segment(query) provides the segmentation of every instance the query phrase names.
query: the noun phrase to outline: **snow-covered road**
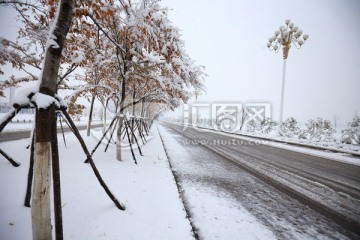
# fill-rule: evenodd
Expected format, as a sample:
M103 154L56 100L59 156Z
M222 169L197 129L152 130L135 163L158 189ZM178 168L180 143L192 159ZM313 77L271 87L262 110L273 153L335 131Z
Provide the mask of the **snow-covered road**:
M237 145L227 137L214 134L195 132L190 128L181 134L173 129L181 130L179 126L170 126L163 125L159 127L171 163L181 185L188 206L201 235L206 239L216 239L217 234L235 233L239 236L246 234L254 234L250 227L243 229L243 223L247 221L265 225L277 238L284 239L342 239L358 237L329 219L257 178L246 172L236 164L225 159L203 147L206 143L212 147L231 157L284 184L339 211L357 221L359 208L358 195L359 171L358 167L334 161L326 162L322 159L314 157L305 157L297 152L287 155L283 152L267 146L251 145L241 142ZM308 180L309 176L313 177L319 175L331 180L327 187L319 181ZM214 212L211 207L214 199L228 210ZM254 218L241 219L242 214L235 214L236 211L246 211ZM343 182L341 191L329 187L335 182ZM212 232L202 232L201 228L208 229L205 224L212 224ZM231 231L221 224L217 227L216 223L228 221ZM226 238L224 234L220 239L235 239L230 237ZM326 169L326 165L330 165L330 173ZM323 176L322 169L329 174ZM199 212L198 208L203 208L204 212ZM274 156L280 161L274 162ZM311 171L315 165L315 170Z

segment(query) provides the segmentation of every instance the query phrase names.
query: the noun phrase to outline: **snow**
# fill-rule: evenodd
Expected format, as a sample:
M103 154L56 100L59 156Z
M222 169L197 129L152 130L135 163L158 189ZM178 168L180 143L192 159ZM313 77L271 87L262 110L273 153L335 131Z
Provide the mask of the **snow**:
M125 212L118 210L107 196L95 177L89 165L84 163L85 157L79 144L71 133L66 133L67 149L60 134L58 138L59 144L61 173L64 239L168 239L181 240L194 239L189 221L186 214L156 127L152 127L150 135L152 136L142 148L143 156L137 155L138 165L133 164L130 151L123 151L124 161L116 161L115 146L111 145L107 153L103 152L103 144L94 155L94 160L101 174L111 191L126 208ZM194 214L193 221L204 239L235 239L240 236L246 239L275 239L274 235L269 230L259 223L253 215L244 209L229 196L222 196L208 189L197 189L190 184L186 191L191 210ZM28 144L28 139L0 143L0 147L22 165L17 168L12 167L4 158L0 157L0 181L7 184L2 184L0 190L2 194L0 205L0 239L31 239L31 222L30 209L23 206L23 202L26 185L29 152L25 148ZM85 137L85 131L81 131L90 150L96 145L97 139L93 137ZM98 135L100 128L94 130L94 136ZM186 148L178 150L186 155Z
M33 123L35 118L35 114L22 114L20 113L15 116L12 120L12 122L8 123L4 129L3 128L3 132L11 131L15 131L32 130L33 128ZM86 126L87 124L87 118L83 118L83 119L79 121L75 121L76 126ZM2 119L5 119L8 114L9 113L0 113L0 123ZM92 124L102 123L103 121L99 119L93 119ZM60 122L58 121L57 125L60 126ZM63 123L63 127L67 124Z
M73 51L71 57L72 57L71 62L74 64L79 64L85 59L85 55L83 51L75 50L77 51Z
M218 194L211 189L201 189L189 186L186 189L187 194L186 195L190 203L190 208L194 209L195 213L193 219L195 223L197 223L200 228L200 235L205 239L238 239L240 235L242 239L276 239L272 232L260 224L256 218L244 208L238 206L237 202L228 196L218 196ZM201 229L207 229L205 231Z
M3 130L3 132L12 131L16 131L31 130L33 125L30 121L33 121L34 119L34 114L32 119L27 120L23 119L22 121L19 121L19 123L15 122L16 123L11 123L7 124L7 125Z
M235 199L231 196L218 191L214 186L208 187L199 181L183 180L181 186L181 190L185 198L195 226L199 231L200 239L238 239L240 235L242 239L277 239L274 235L268 228L263 225ZM195 157L192 152L186 150L182 144L177 141L176 137L174 137L162 126L158 125L160 133L165 143L165 146L173 165L173 172L181 171L184 175L189 176L197 175L200 179L213 177L213 173L208 171L201 171L197 165L189 160L200 155L206 157L205 153L199 153Z
M14 98L12 102L12 104L17 103L15 104L24 105L31 104L28 97L29 95L30 94L38 91L38 86L32 86L28 87L25 87L18 91L18 92Z
M55 98L45 94L38 92L34 94L34 96L30 99L36 103L37 108L41 109L45 109L49 107L50 105L54 103L57 107L60 107L60 104Z
M59 48L59 46L55 40L56 40L56 36L52 34L47 41L46 45L46 49L51 48Z
M59 135L59 143L61 167L64 239L175 239L193 239L189 222L185 217L185 213L177 192L176 186L158 136L154 128L151 134L155 136L143 147L144 157L138 157L138 166L133 163L130 152L126 151L123 155L125 160L120 162L116 160L114 146L105 153L101 148L95 153L94 158L99 170L110 189L122 204L127 208L124 212L117 209L101 187L89 166L83 162L85 158L80 146L71 133L66 133L67 149ZM28 151L26 147L28 139L1 143L0 147L5 150L22 165L17 168L12 167L5 159L1 158L0 163L0 181L8 184L1 184L2 195L0 205L0 239L31 239L31 224L30 209L23 207L23 203L28 167ZM85 138L90 150L96 143L96 138ZM82 131L83 137L86 131Z
M59 48L59 46L55 40L56 40L56 36L54 35L54 31L56 27L59 18L60 12L60 10L61 4L58 4L57 11L56 10L56 15L50 26L49 33L48 33L49 35L46 44L45 48L46 52L48 48Z
M34 106L33 102L34 103L35 103L38 108L44 108L44 109L48 107L53 103L58 107L63 106L61 107L66 107L67 105L63 99L55 93L55 98L48 95L44 94L38 92L38 86L30 86L32 87L28 87L24 88L18 92L13 101L12 104L27 105ZM34 92L34 95L29 100L29 95Z
M63 98L62 98L57 94L55 94L55 97L58 101L61 107L67 107L67 104Z
M142 50L144 57L145 61L148 61L155 64L160 64L165 62L165 60L155 52L151 52L149 54L144 48L143 51Z

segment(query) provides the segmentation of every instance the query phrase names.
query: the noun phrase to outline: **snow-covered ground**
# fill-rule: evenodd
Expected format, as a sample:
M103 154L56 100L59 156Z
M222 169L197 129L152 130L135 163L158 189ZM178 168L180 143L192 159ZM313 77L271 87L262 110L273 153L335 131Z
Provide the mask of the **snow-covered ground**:
M12 120L12 122L8 123L4 129L2 130L5 132L10 131L14 131L31 130L33 127L35 114L17 114ZM74 123L78 126L87 124L87 120L86 118L82 118L82 119L78 121L74 121ZM99 119L96 119L91 122L94 124L103 122ZM0 119L2 119L6 114L4 113L0 113ZM66 124L63 120L62 125L66 127ZM60 121L58 121L56 125L60 126Z
M35 115L33 114L17 114L12 120L11 122L7 124L3 131L14 131L29 130L33 128L34 118ZM7 114L5 113L0 113L0 119L7 117Z
M181 240L194 239L189 221L186 214L156 127L151 130L152 137L142 149L144 156L137 155L138 165L134 165L130 151L124 151L124 161L115 161L115 147L111 146L105 154L103 145L94 155L94 159L102 176L111 190L121 203L126 206L126 211L119 211L106 194L95 177L89 165L84 163L85 157L79 144L71 133L66 133L67 148L59 137L60 162L61 168L64 239L177 239ZM251 213L240 207L234 208L234 203L230 197L218 195L206 189L189 194L189 198L194 216L194 225L201 227L200 231L206 239L230 239L227 237L243 236L247 239L264 239L275 238L269 230L259 223ZM30 209L23 206L29 160L29 152L25 147L30 143L28 139L1 143L0 147L22 165L16 169L0 156L0 179L2 183L0 189L1 194L0 209L0 239L31 239L31 224ZM91 150L98 140L94 137L85 137L86 142ZM190 193L195 190L190 187L186 190ZM213 228L215 220L218 227ZM85 136L85 131L80 132Z
M64 239L180 239L192 239L191 227L185 215L181 201L163 149L155 128L151 131L154 136L143 149L144 157L138 156L138 165L135 165L129 151L124 152L124 161L116 161L114 146L105 153L103 145L95 154L94 158L99 170L110 189L122 204L126 205L126 211L118 210L99 184L89 165L84 163L85 157L79 144L71 133L66 133L67 147L66 149L60 137L59 142L62 186L62 195L64 234ZM0 239L8 240L17 239L32 239L30 209L23 206L27 175L29 153L25 148L29 141L28 139L1 143L0 147L13 157L17 161L21 163L20 167L14 168L2 157L0 157L0 179L1 183L0 220ZM96 144L96 139L92 137L84 137L90 149Z

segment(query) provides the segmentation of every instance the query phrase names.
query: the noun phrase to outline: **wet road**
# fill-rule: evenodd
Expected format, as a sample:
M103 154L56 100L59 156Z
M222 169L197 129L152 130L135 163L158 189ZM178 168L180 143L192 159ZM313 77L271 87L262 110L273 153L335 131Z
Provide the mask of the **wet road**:
M294 152L268 146L264 143L250 141L208 131L200 132L192 128L187 128L184 132L182 126L167 124L163 126L190 155L185 161L198 171L191 172L187 170L181 171L181 164L176 173L181 182L191 181L216 188L220 192L232 195L240 201L247 209L253 213L281 239L300 238L314 236L322 236L329 239L340 239L348 237L352 239L359 239L360 213L360 170L359 166ZM171 161L176 168L178 155L173 150L169 152ZM199 171L212 174L198 174ZM166 148L166 138L164 142Z

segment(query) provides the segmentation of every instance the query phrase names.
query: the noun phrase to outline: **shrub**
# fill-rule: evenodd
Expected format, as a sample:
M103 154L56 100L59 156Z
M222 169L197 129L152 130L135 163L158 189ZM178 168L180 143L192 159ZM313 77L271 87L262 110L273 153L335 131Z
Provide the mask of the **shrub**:
M248 121L246 125L247 129L247 132L254 133L254 132L259 130L261 128L260 124L256 121L252 119L253 120Z
M267 134L273 131L277 125L277 122L272 120L271 118L266 118L262 121L261 126L262 132Z
M298 123L296 119L293 117L291 117L287 119L282 123L281 130L283 134L287 137L294 137L294 136L299 134L300 132L300 128L298 127Z
M360 144L360 117L358 116L354 116L353 121L348 124L348 128L343 130L342 133L341 141L342 143L351 144L353 143Z
M316 120L310 119L306 125L306 129L300 134L308 137L311 139L315 139L319 141L329 141L333 140L333 139L332 135L335 131L332 126L331 121L327 120L323 120L322 118L317 118Z

